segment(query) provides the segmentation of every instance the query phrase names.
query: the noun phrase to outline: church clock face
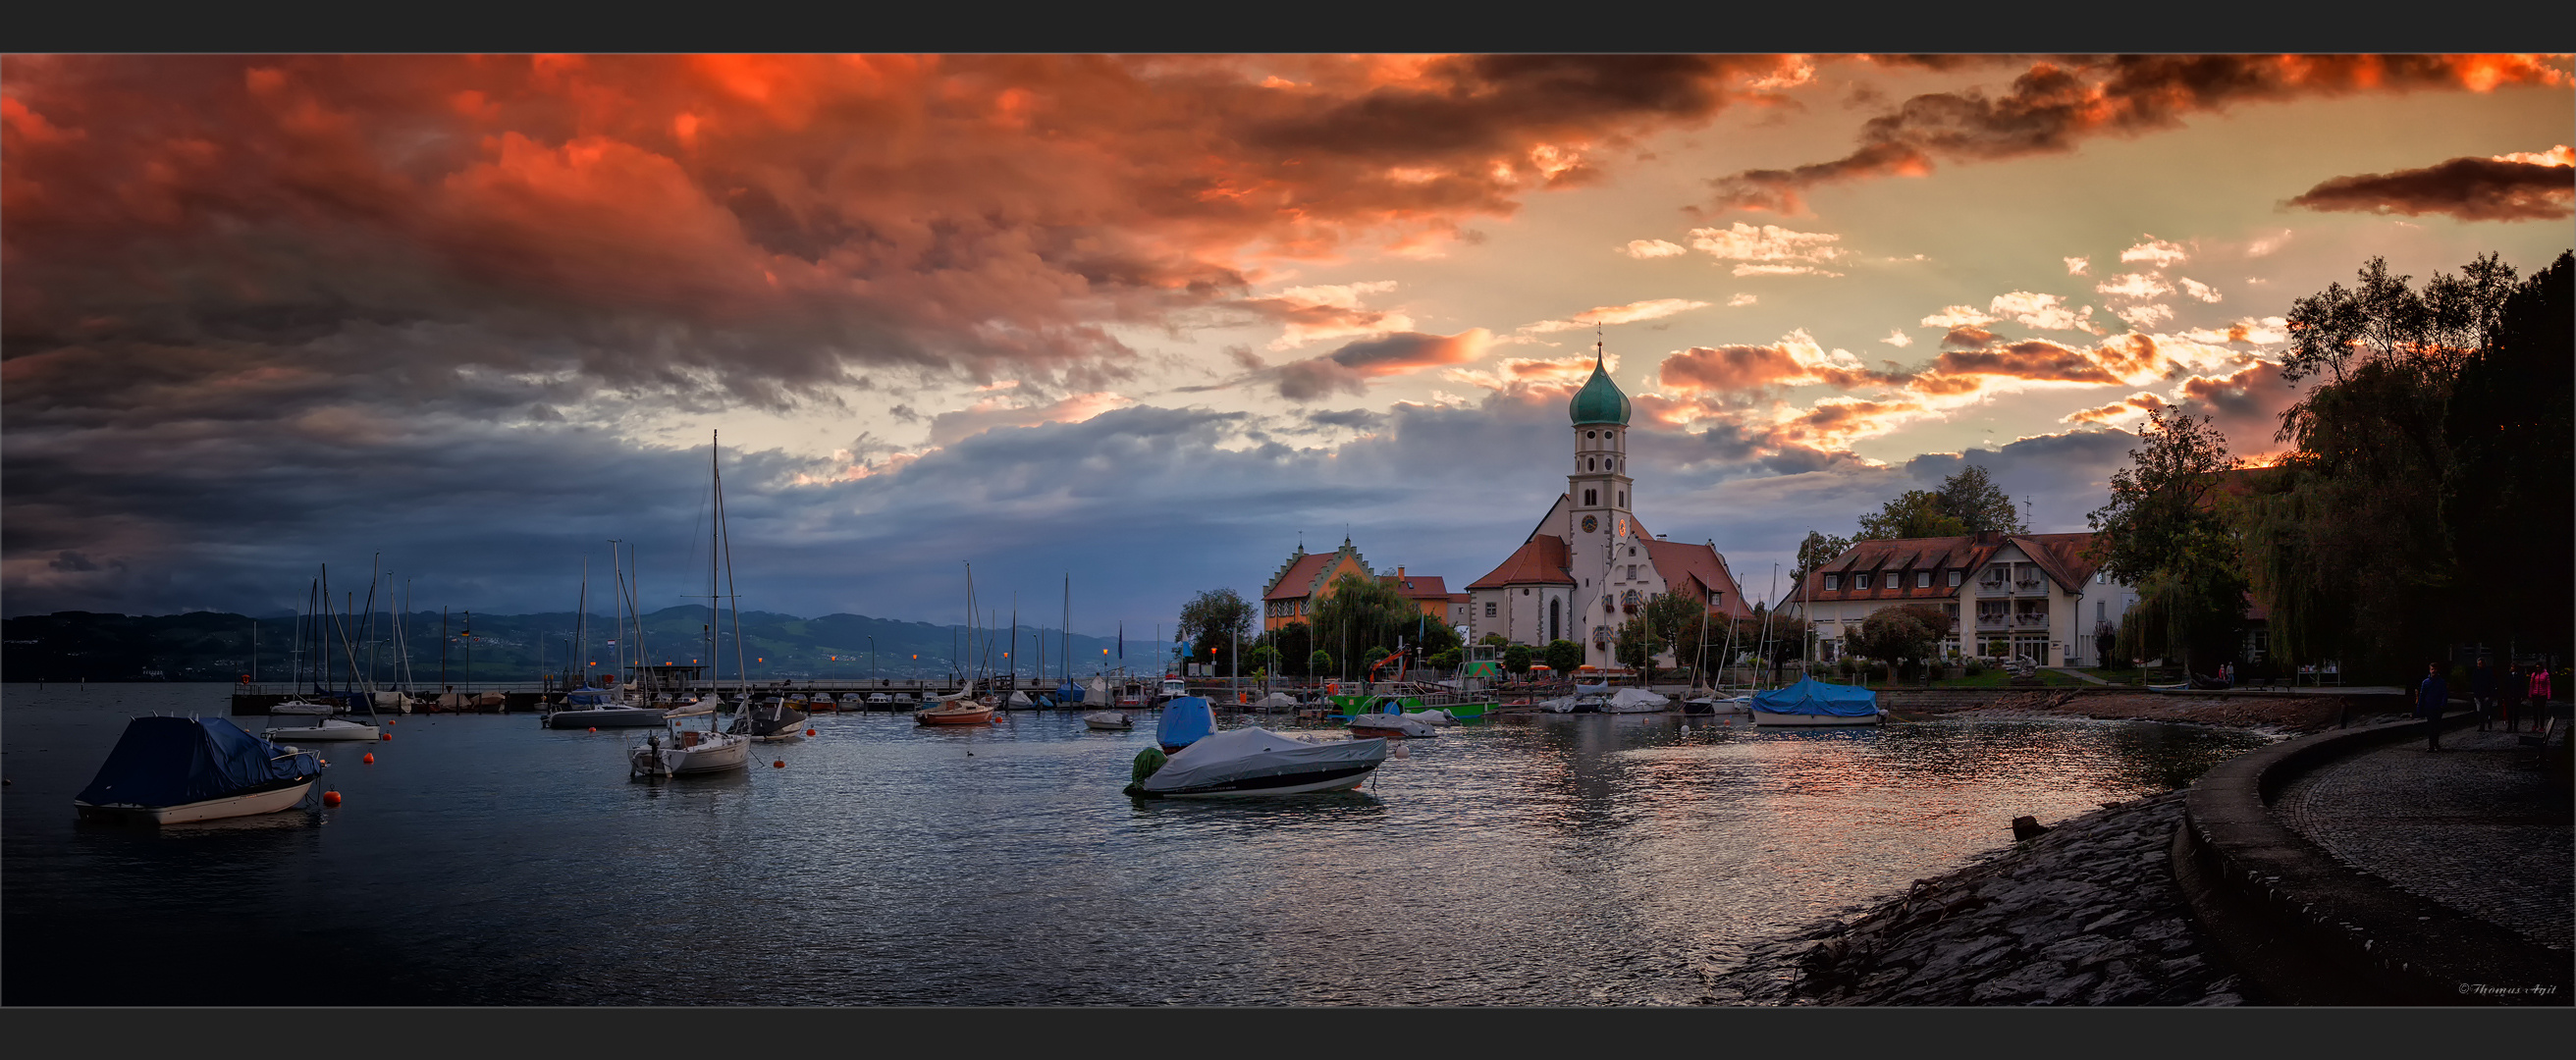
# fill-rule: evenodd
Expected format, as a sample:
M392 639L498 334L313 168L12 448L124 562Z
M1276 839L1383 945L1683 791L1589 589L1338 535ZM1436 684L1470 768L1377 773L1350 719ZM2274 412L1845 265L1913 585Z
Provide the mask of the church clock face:
M1589 533L1597 531L1599 522L1596 516L1587 514L1583 517L1581 525L1584 532Z

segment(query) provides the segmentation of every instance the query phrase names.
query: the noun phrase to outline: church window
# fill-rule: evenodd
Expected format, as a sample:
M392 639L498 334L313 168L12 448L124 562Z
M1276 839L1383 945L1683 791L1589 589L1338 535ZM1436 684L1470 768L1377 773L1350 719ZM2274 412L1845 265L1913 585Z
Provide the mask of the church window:
M1597 490L1587 488L1584 492L1584 504L1588 507L1597 505Z
M1600 433L1596 431L1586 431L1586 439L1597 439Z
M1551 599L1549 609L1548 636L1551 641L1561 638L1561 599Z
M1625 495L1625 490L1618 491L1618 505L1624 508L1627 504L1627 499Z
M1494 602L1489 601L1485 605L1485 617L1490 618L1497 617L1497 611L1498 605Z
M1597 471L1599 468L1599 462L1597 458L1587 461L1587 470Z

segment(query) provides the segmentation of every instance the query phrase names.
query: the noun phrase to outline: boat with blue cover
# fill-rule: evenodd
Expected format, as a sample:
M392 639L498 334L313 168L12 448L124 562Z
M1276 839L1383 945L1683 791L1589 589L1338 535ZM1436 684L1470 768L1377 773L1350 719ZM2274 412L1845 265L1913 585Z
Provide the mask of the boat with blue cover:
M1876 692L1866 688L1822 682L1809 677L1782 688L1754 694L1748 704L1752 722L1758 726L1839 726L1881 724L1887 713L1876 705Z
M133 718L89 785L76 796L74 804L81 819L167 824L270 813L300 804L323 768L318 754L256 737L223 718L154 717Z
M1160 709L1156 733L1157 743L1167 752L1176 752L1214 733L1215 721L1211 704L1205 697L1181 695L1166 701Z

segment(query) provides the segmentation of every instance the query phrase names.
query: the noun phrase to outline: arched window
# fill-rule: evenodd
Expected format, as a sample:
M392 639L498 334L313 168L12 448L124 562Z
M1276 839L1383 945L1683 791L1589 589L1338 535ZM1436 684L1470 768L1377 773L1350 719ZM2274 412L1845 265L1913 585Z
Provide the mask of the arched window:
M1561 639L1561 599L1551 599L1549 608L1548 637L1550 641Z
M1587 461L1587 470L1597 471L1599 468L1599 460L1596 458Z

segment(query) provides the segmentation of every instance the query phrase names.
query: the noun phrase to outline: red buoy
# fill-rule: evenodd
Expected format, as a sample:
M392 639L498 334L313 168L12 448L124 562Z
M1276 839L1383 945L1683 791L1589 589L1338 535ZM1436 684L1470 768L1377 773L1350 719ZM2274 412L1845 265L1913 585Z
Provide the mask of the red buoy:
M590 727L587 731L595 734L597 730L595 726L594 727Z
M371 753L367 753L363 757L362 761L367 764L373 764L375 760L375 756Z
M810 728L805 731L805 735L810 736L808 737L817 735L816 730Z
M784 768L785 764L783 760L778 760L773 762L774 768Z
M380 741L390 741L390 733L380 733Z
M329 791L324 794L323 801L326 806L331 806L335 807L341 804L342 798L340 794L336 791Z

